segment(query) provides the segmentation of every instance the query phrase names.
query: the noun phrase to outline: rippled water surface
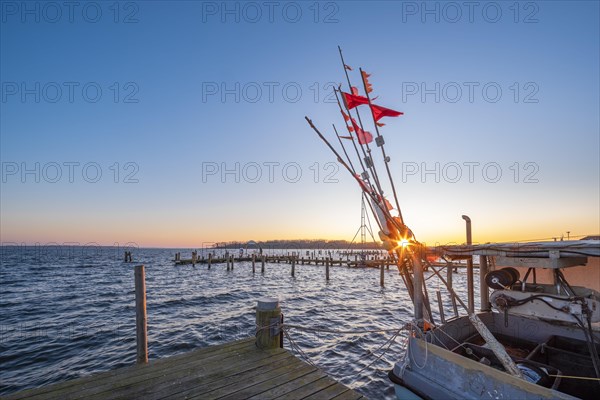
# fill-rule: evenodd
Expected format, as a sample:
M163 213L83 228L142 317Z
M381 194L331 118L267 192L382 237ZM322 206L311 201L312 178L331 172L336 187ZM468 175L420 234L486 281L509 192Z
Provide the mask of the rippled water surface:
M331 280L326 283L324 266L297 265L295 277L290 277L290 264L267 263L264 276L257 262L257 274L252 274L251 262L238 262L232 271L227 271L224 264L214 265L209 271L206 265L174 266L172 261L175 251L181 251L184 259L190 250L160 249L137 249L133 251L134 263L128 264L122 262L122 249L108 248L83 249L3 247L0 274L0 395L134 364L136 355L133 265L144 264L146 269L149 359L163 358L193 349L253 336L256 300L263 296L279 296L286 323L325 329L354 330L396 329L411 319L412 306L395 267L385 272L386 287L379 287L379 270L331 267ZM386 342L394 333L379 333L339 335L291 330L291 337L316 365L333 377L371 398L393 398L393 389L386 373L402 355L401 335L377 362L381 351L371 354ZM455 275L455 286L463 287L464 272ZM435 290L440 285L435 278L427 281ZM432 297L432 307L438 308Z

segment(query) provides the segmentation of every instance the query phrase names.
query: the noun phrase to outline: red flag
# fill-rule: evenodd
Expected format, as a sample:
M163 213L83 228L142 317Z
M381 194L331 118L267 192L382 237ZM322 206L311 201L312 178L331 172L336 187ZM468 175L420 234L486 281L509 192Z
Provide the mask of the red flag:
M386 125L385 123L376 122L376 125L380 127L382 127Z
M371 75L366 72L367 71L362 71L362 75L366 88L367 93L371 93L373 89L372 90L372 86L368 80L368 79Z
M391 109L376 105L371 104L371 107L375 121L377 121L383 117L389 116L390 117L396 117L404 114L403 112L399 112Z
M351 71L353 70L351 67L345 64L344 65L345 69Z
M340 138L344 139L353 140L353 137L351 136L340 136Z
M352 95L344 92L341 92L343 96L344 101L346 105L349 110L363 104L368 104L368 99L365 97L356 95Z
M343 110L340 109L341 112L345 121L349 121L350 119L350 117L346 114L345 114Z
M350 126L346 126L349 132L354 132L354 128Z
M351 87L352 95L358 96L359 95L358 88L357 88L353 86Z
M359 144L367 144L371 142L372 142L373 138L372 134L370 132L364 131L357 125L355 120L353 119L352 118L352 123L358 139Z
M389 211L393 209L393 207L391 203L385 198L384 197L384 201L386 206L388 210Z

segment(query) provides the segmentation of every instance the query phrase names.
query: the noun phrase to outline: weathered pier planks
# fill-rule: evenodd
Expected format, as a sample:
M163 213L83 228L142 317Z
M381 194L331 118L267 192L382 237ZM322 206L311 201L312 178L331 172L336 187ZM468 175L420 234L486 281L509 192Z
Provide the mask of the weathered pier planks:
M254 337L217 346L209 347L163 359L152 360L147 364L139 364L53 385L25 391L10 395L6 399L110 399L178 399L182 398L203 399L274 399L278 398L295 399L360 399L364 397L332 379L320 370L303 362L284 349L261 350L256 347Z

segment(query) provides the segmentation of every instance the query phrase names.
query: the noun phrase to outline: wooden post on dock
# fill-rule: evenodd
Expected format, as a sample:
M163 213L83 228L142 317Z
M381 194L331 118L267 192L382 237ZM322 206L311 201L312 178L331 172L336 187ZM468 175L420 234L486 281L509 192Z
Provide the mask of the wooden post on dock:
M256 255L257 254L253 254L252 257L252 272L254 275L255 271Z
M281 334L280 330L281 312L278 299L265 297L259 299L257 303L256 314L256 344L259 349L275 349L279 347Z
M208 260L207 265L208 263L208 269L211 269L212 259L212 253L209 253L208 256Z
M329 281L330 277L330 267L329 258L327 258L325 259L326 273L326 281Z
M383 263L381 264L380 265L380 286L382 287L386 286L384 284L384 267Z
M137 364L148 363L147 327L146 300L145 275L144 265L139 265L134 267L135 289L136 315L136 332Z
M292 256L291 263L291 276L294 277L295 275L295 256Z
M267 256L263 255L262 257L261 266L261 273L264 274L265 270L265 257Z

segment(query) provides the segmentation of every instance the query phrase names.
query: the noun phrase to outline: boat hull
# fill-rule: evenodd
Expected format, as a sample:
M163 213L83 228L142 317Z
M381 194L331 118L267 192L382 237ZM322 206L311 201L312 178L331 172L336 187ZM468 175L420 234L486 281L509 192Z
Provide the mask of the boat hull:
M448 323L437 329L445 332L429 333L426 341L420 338L410 337L406 360L396 364L390 374L390 378L395 385L398 399L410 399L402 389L408 389L424 399L572 399L578 398L554 389L542 386L517 378L497 369L447 349L456 348L469 338L477 334L466 317L462 317ZM556 325L533 319L515 316L510 316L505 327L504 315L495 313L483 313L478 315L493 333L522 339L532 343L543 343L554 335L580 340L582 332L570 326ZM557 387L561 380L557 380L552 387Z

